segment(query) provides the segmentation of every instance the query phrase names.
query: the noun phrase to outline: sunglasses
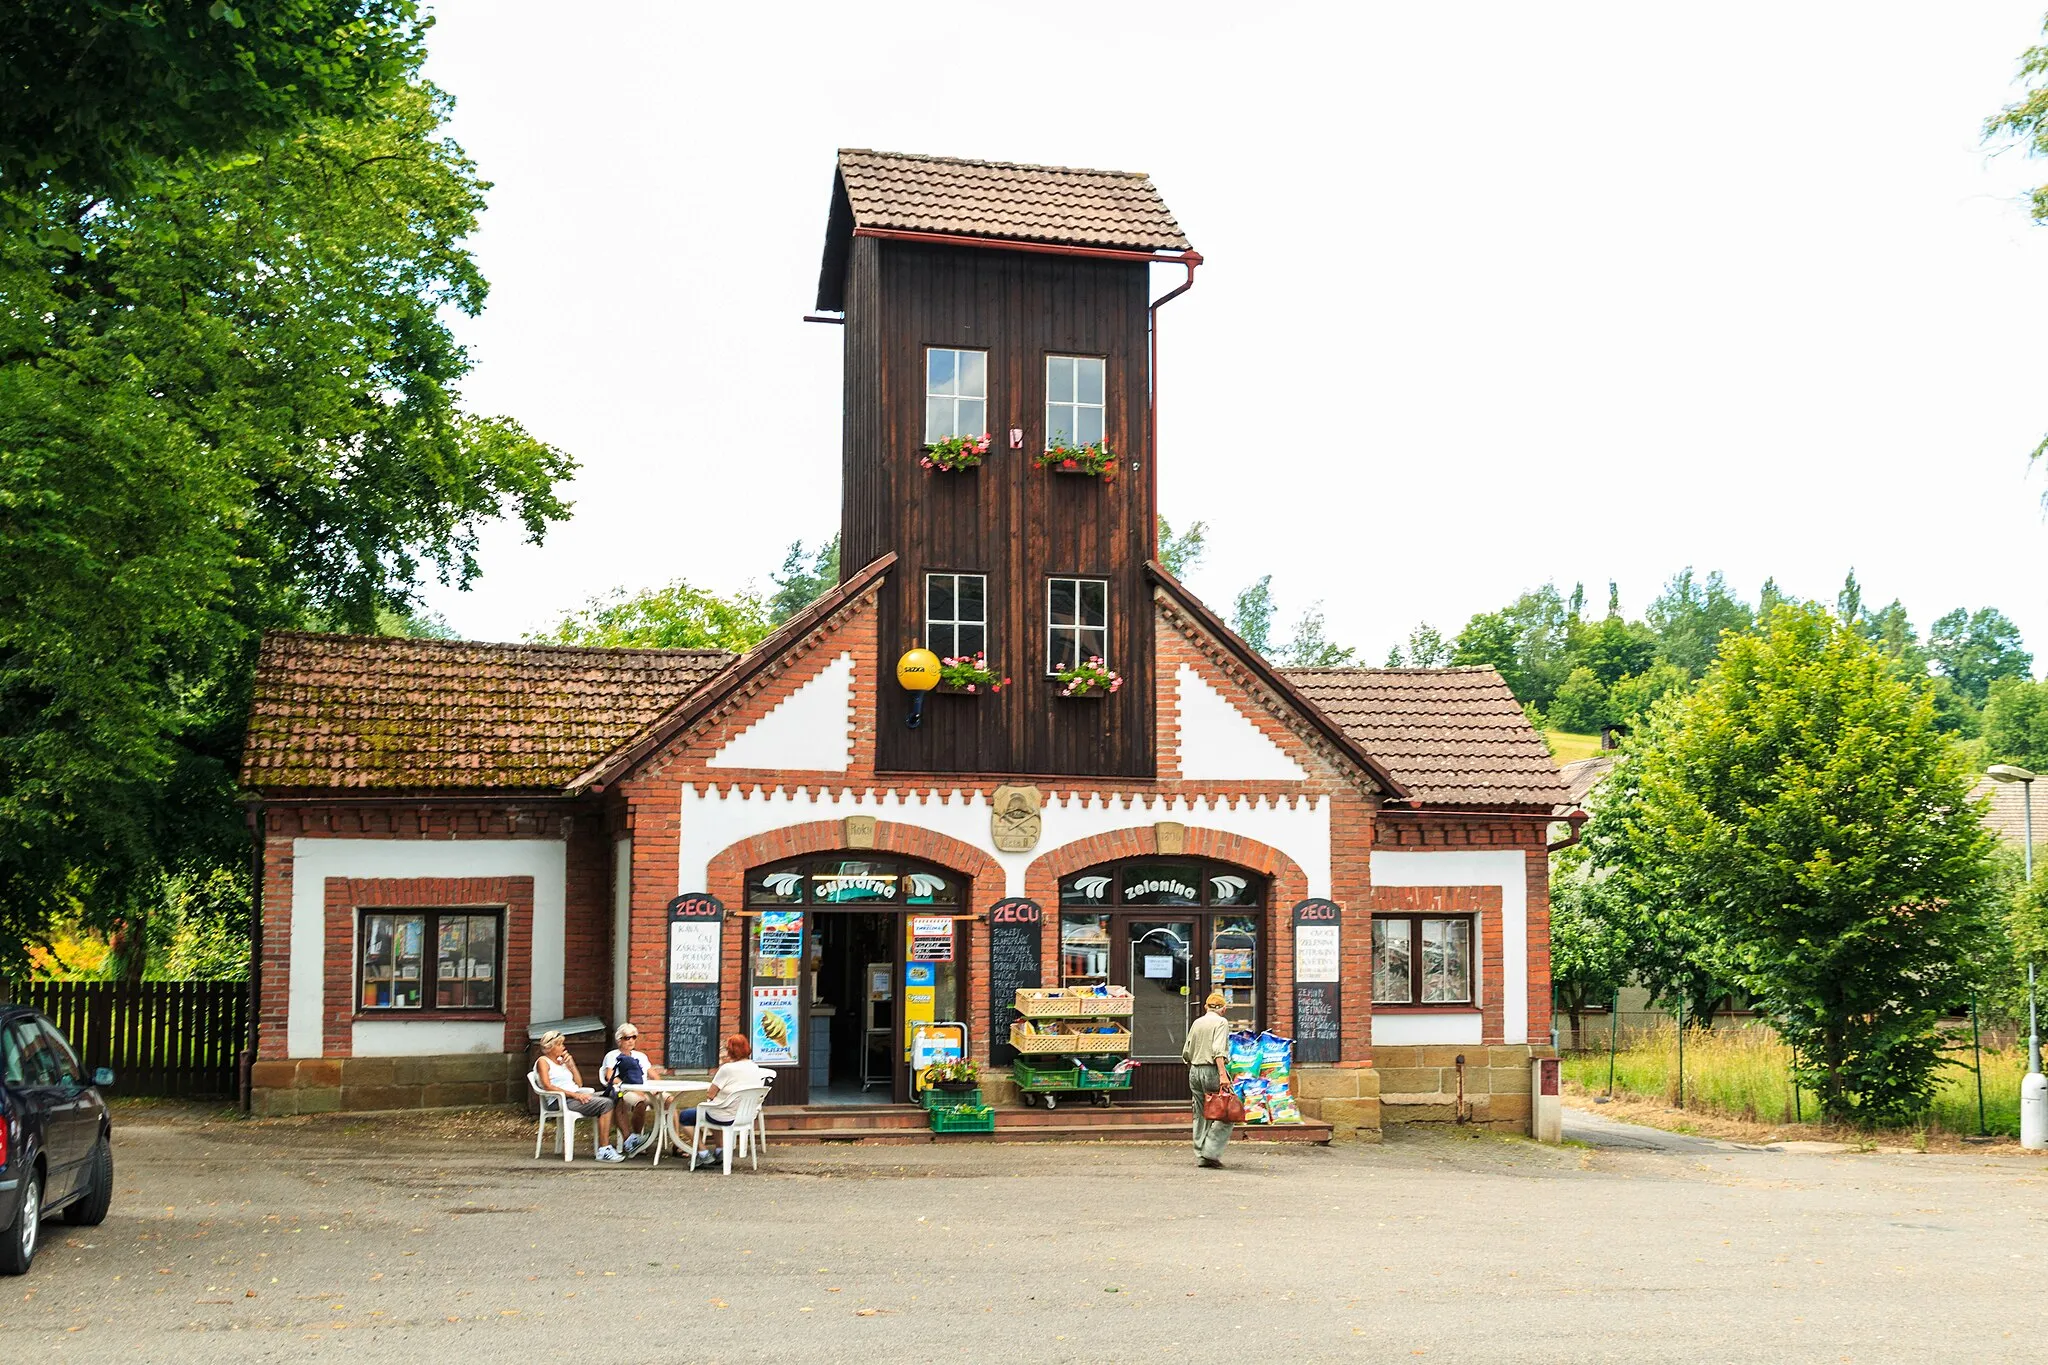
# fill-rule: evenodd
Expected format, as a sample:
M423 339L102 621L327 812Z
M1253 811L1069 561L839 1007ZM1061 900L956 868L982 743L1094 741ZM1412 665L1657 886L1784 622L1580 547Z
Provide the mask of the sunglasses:
M634 1040L641 1036L636 1033L629 1032L618 1035L621 1040Z

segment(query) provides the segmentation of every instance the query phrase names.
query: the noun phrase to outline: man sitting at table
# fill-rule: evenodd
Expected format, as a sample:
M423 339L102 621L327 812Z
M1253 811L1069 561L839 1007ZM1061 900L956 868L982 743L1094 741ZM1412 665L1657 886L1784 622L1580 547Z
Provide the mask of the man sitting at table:
M716 1127L729 1128L737 1116L738 1104L734 1097L736 1092L774 1083L775 1073L751 1061L751 1043L745 1035L735 1033L724 1038L721 1055L722 1064L714 1074L704 1101L699 1105L681 1111L676 1120L678 1134L685 1129L693 1129L701 1112L708 1123ZM711 1154L707 1151L699 1151L693 1164L701 1163Z
M661 1073L637 1047L640 1032L630 1023L621 1023L615 1033L617 1047L606 1054L601 1065L600 1080L608 1092L616 1096L618 1107L617 1126L624 1131L623 1154L628 1157L635 1155L651 1138L643 1130L650 1108L650 1096L645 1092L620 1091L619 1086L636 1084L659 1077Z

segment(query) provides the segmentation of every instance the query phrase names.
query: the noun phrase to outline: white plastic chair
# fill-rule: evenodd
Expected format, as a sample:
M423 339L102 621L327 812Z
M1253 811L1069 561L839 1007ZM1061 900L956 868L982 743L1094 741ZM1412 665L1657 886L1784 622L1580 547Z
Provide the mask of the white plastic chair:
M527 1076L530 1087L539 1098L539 1124L536 1136L535 1160L541 1156L548 1122L552 1116L556 1121L562 1159L566 1162L573 1160L575 1124L583 1117L567 1107L561 1093L544 1089L539 1082L537 1071L528 1071ZM597 1130L593 1122L591 1131L594 1158L598 1145Z
M701 1103L697 1108L697 1119L690 1146L690 1157L693 1168L706 1135L715 1131L721 1135L723 1173L730 1176L736 1146L751 1159L753 1169L758 1170L757 1122L760 1118L763 1104L771 1088L770 1083L734 1090L730 1094L736 1103L732 1120L729 1124L712 1120Z

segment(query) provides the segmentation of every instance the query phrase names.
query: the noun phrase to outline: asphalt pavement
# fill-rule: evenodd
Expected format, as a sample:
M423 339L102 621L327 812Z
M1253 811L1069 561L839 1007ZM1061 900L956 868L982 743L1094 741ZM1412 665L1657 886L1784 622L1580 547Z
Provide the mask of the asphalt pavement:
M1186 1147L1136 1144L771 1148L757 1174L533 1160L531 1130L509 1115L452 1121L122 1122L114 1214L97 1230L57 1226L30 1277L0 1283L0 1360L137 1360L1122 1361L1210 1359L1365 1360L2038 1361L2048 1356L2048 1162L2007 1155L1830 1154L1761 1150L1593 1121L1563 1148L1461 1132L1398 1135L1380 1146L1231 1146L1224 1171L1200 1171Z

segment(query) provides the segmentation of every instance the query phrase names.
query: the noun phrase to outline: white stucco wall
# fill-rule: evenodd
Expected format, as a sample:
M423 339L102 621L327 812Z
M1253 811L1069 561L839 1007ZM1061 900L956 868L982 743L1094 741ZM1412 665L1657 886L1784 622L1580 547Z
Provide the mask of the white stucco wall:
M1483 1039L1483 1017L1477 1012L1401 1014L1374 1014L1372 1020L1372 1043L1377 1046L1469 1044L1478 1045Z
M862 814L943 834L986 852L1005 871L1004 895L1023 896L1029 864L1064 845L1115 830L1169 821L1241 835L1282 851L1304 870L1310 896L1329 896L1331 872L1330 802L1326 799L1245 798L1235 802L1203 797L1148 798L1131 795L1050 797L1045 801L1041 839L1028 853L1001 853L992 846L989 803L978 793L938 793L742 787L736 786L682 789L677 893L706 890L709 861L731 844L789 825Z
M1526 854L1521 851L1442 850L1438 851L1374 851L1371 856L1372 884L1390 887L1497 886L1501 893L1500 936L1503 967L1502 1013L1504 1042L1528 1042L1528 983ZM1443 1036L1381 1037L1380 1016L1374 1015L1374 1043L1457 1043L1478 1041L1479 1034L1450 1036L1460 1028L1454 1021L1467 1016L1386 1016L1389 1022L1400 1019L1437 1020ZM1482 954L1488 927L1482 914L1474 955ZM1427 1032L1419 1023L1414 1029Z
M1177 669L1178 761L1181 776L1189 781L1302 780L1307 776L1301 766L1205 680L1197 669L1183 662Z
M358 1021L352 1025L352 1055L357 1056L430 1056L463 1053L502 1053L504 1049L504 1027L501 1023L481 1021L432 1021L423 1019L411 1021L386 1020Z
M843 653L747 729L726 743L707 762L707 767L794 771L845 771L850 767L854 696L854 662L851 653Z
M325 883L328 878L450 878L531 877L535 886L530 958L532 1019L543 1020L561 1017L564 989L566 842L559 840L416 840L304 838L294 840L286 1051L291 1058L323 1056L322 1012L325 981ZM377 1051L356 1043L356 1055L424 1055L445 1050L464 1051L472 1048L427 1046L435 1032L464 1026L426 1021L380 1021L356 1027L355 1035ZM385 1036L385 1030L428 1030L400 1045ZM502 1050L503 1025L486 1024L473 1027L496 1030L493 1051Z

